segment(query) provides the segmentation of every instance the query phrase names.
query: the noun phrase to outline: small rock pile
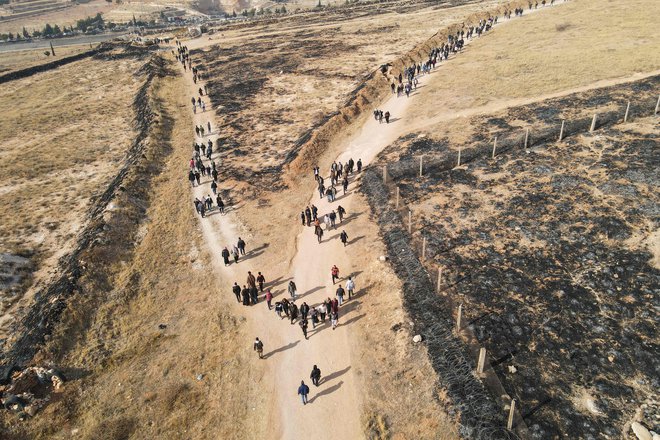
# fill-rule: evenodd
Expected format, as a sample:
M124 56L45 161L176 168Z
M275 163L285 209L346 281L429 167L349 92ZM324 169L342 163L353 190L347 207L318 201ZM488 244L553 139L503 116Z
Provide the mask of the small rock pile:
M52 393L61 391L65 380L62 374L53 369L41 367L28 367L20 371L15 372L11 377L7 385L0 385L0 396L3 409L18 413L20 418L32 417L49 402Z

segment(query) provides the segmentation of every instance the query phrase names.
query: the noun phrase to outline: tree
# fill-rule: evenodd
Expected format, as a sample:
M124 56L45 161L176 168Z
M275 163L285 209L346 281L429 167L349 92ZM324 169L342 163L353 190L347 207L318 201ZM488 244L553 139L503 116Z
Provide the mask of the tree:
M22 33L24 38L29 38L30 36L30 35L26 28L24 27L23 26Z
M287 12L286 8L284 7L286 6L282 6L281 11L282 14L286 14Z
M235 10L234 10L232 14L232 17L236 18L237 16L237 14Z
M8 38L11 42L12 41L14 40L14 36L12 32L9 32L8 34Z
M53 28L53 34L56 35L61 35L62 32L59 26L56 24Z
M133 13L133 25L136 26L137 26L137 21L135 16Z
M53 35L53 27L48 23L47 23L44 28L43 31L43 35L47 37Z

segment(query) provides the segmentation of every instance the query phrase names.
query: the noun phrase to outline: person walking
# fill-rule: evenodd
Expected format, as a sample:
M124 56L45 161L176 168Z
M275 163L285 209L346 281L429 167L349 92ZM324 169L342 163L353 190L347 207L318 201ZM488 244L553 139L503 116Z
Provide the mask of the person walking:
M336 291L336 296L338 300L338 304L340 307L343 303L343 299L345 294L345 290L343 289L341 285L340 285Z
M320 380L321 376L321 370L316 366L318 365L314 365L310 375L310 379L311 379L313 384L318 387L319 385Z
M321 243L322 241L322 237L324 233L323 230L320 225L316 225L315 228L315 233L317 237L318 243Z
M313 327L314 330L316 326L318 323L319 325L319 314L317 309L316 308L312 308L310 314Z
M344 246L344 247L347 245L348 241L348 236L344 229L341 233L340 235L340 239Z
M355 284L350 275L348 278L348 280L346 283L346 289L348 293L348 299L350 300L352 297L354 293L355 288Z
M298 394L299 396L300 394L303 405L306 405L308 401L309 387L303 382L305 381L301 381L301 384L298 389Z
M302 330L304 336L307 341L308 338L307 331L308 327L308 323L307 319L301 319L299 323L300 326Z
M289 307L290 303L288 299L284 298L281 300L283 311L288 320L289 317Z
M244 240L243 240L239 237L238 239L237 246L242 256L246 255L245 254L245 252L246 244Z
M356 162L357 170L358 173L361 172L362 167L362 163L361 159L358 159L357 164Z
M248 288L244 285L242 291L241 289L242 303L245 306L249 305L249 301L250 293Z
M224 261L224 265L226 266L230 265L229 256L230 258L230 253L226 246L224 247L221 253Z
M338 312L332 312L330 316L330 317L332 328L333 331L338 325Z
M232 291L235 295L239 304L241 301L241 289L239 285L235 282L232 288Z
M344 216L346 212L344 208L340 205L338 205L337 210L337 215L338 213L340 224L343 220Z
M297 289L296 285L293 280L291 280L288 285L288 292L291 298L291 299L295 301L296 297Z
M271 303L273 296L270 290L271 289L267 289L266 296L265 296L267 304L269 310L271 310Z
M264 348L262 341L257 337L253 345L253 350L257 352L259 359L263 359L263 346Z
M334 285L339 278L339 270L336 265L333 265L332 269L331 267L331 273L333 285Z
M258 276L257 276L256 280L259 286L259 290L262 294L265 281L265 277L263 276L261 272L258 272Z
M322 303L317 307L316 311L317 309L319 316L322 323L325 323L326 316L327 312L327 308L325 304L326 303Z
M275 311L278 317L280 317L280 319L283 319L282 313L283 311L283 306L282 302L279 301L275 303Z
M302 302L304 303L300 306L300 313L303 320L306 320L310 309L309 304L308 306L306 302Z
M235 245L232 250L232 252L235 264L236 263L238 263L239 257L239 252L237 247Z
M290 324L292 325L297 318L298 316L298 307L292 302L289 307Z
M256 305L258 302L258 290L256 286L251 286L250 289L251 303L252 305Z
M248 271L247 282L248 286L252 288L253 287L257 288L256 287L256 279L252 273L250 272L252 271Z

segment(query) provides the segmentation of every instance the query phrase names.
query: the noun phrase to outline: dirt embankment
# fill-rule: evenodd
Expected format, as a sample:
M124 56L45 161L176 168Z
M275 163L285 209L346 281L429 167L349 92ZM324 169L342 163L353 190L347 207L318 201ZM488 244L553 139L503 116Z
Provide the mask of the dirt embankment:
M0 354L0 380L6 380L12 370L26 366L38 352L43 343L49 339L72 295L86 294L93 295L103 292L108 283L108 266L129 254L141 219L148 204L149 197L149 181L159 170L157 161L148 159L157 145L149 139L151 125L156 118L149 97L149 89L154 77L169 74L163 58L154 55L137 74L145 77L144 82L133 102L138 133L124 160L123 164L104 192L92 200L93 204L86 216L87 225L79 235L73 251L61 259L58 266L58 275L55 280L36 293L33 304L25 314L17 319L13 332L14 338L7 343L8 349Z
M346 102L338 112L333 115L312 133L308 132L302 135L296 143L294 150L286 157L289 164L289 177L300 175L315 166L317 158L327 149L335 136L366 112L373 110L374 106L390 93L389 85L399 73L412 64L426 61L431 50L447 41L449 35L454 35L460 30L475 24L484 19L494 16L502 17L503 12L524 6L526 2L515 1L507 3L487 12L476 13L469 16L462 22L452 25L440 30L425 42L416 46L405 55L389 63L385 74L380 68L375 70L351 93Z

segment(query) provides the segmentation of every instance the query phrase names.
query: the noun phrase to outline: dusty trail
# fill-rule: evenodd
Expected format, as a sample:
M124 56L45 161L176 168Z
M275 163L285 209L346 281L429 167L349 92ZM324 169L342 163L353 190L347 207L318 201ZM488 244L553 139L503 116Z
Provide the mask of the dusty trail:
M204 238L213 257L213 270L227 288L220 294L221 301L234 315L246 317L248 324L264 342L266 358L262 361L265 365L263 377L255 378L255 386L270 400L261 411L267 411L267 437L292 439L307 438L325 438L352 439L364 436L360 421L361 399L358 380L351 369L350 342L352 323L362 318L361 304L376 292L369 292L361 285L360 268L353 265L350 256L351 247L368 245L350 224L357 215L368 215L364 206L358 206L353 195L359 176L351 175L348 194L344 195L339 191L337 200L332 203L320 198L310 169L309 186L312 195L309 201L319 207L319 218L341 205L347 210L347 218L333 230L326 230L322 243L318 243L312 227L304 227L297 239L297 253L289 263L286 255L274 257L268 245L243 232L240 220L229 205L227 214L221 215L214 211L200 223ZM352 275L356 285L356 296L340 307L339 328L332 330L328 320L315 329L309 328L309 340L304 339L300 327L278 319L274 312L268 310L264 301L248 308L236 303L230 289L232 282L244 285L248 270L254 272L263 271L267 278L267 287L272 288L276 300L288 295L286 289L289 279L297 283L299 298L295 304L307 303L312 308L327 298L334 298L338 284L344 286L348 276ZM380 123L371 117L349 141L337 160L345 164L351 157L367 166L381 150L401 136L443 119L456 118L456 114L438 114L429 119L421 120L410 109L422 104L425 90L422 86L408 98L392 95L378 108L392 114L391 124ZM225 267L220 254L224 245L234 245L240 235L248 244L248 255L238 263ZM310 386L310 403L304 407L295 392L302 379ZM214 123L210 101L205 112L193 115L194 124L206 126L207 121ZM310 370L315 363L324 372L320 387L314 387L309 379ZM193 197L201 197L211 193L209 177L202 177L202 186L193 189ZM330 269L335 264L339 267L341 279L337 285L331 284ZM420 86L439 73L450 58L432 73L419 77ZM220 159L215 146L217 135L216 131L202 140L214 140L214 159L219 166ZM194 84L188 70L189 94L196 97L199 84ZM349 245L345 248L338 238L342 228L349 234ZM215 43L197 40L190 43L188 47L199 47ZM464 112L493 111L490 106L465 110ZM325 178L329 170L320 170ZM245 341L246 347L251 346L252 340ZM279 263L273 264L273 258L279 258ZM508 106L505 101L496 105ZM308 204L301 203L300 211ZM501 21L496 27L509 22Z

